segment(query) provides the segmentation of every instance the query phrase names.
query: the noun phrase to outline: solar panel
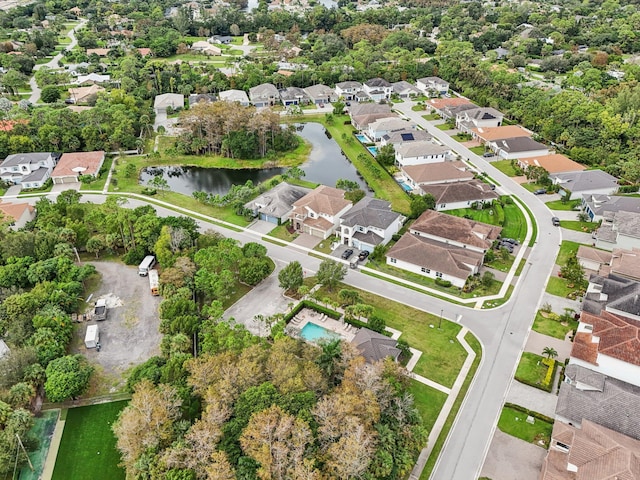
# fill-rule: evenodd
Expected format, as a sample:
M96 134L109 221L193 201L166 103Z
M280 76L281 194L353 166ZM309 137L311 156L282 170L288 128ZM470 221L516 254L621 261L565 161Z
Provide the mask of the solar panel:
M402 141L410 141L414 140L414 137L412 133L405 133L401 134Z

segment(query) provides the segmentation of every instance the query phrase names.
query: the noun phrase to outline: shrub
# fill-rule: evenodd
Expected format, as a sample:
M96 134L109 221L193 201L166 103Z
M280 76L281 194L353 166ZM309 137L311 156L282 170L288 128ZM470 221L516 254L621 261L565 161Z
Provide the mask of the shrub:
M451 281L440 279L442 278L436 278L435 281L436 285L443 287L451 287L452 284Z
M141 193L145 195L152 196L157 194L157 190L152 188L145 187L142 191Z
M622 185L621 187L620 185L618 192L621 193L634 193L639 191L640 189L640 185Z
M392 240L397 242L398 241L399 241L401 237L402 236L398 233L392 235Z

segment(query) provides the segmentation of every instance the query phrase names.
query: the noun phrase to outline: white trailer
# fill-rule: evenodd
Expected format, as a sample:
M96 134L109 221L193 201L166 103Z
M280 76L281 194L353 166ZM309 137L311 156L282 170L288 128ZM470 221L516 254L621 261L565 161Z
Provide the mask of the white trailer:
M98 325L88 325L87 328L85 338L85 344L86 348L96 348L99 341L99 334Z
M159 279L157 270L149 270L148 276L149 280L151 295L155 296L159 295Z

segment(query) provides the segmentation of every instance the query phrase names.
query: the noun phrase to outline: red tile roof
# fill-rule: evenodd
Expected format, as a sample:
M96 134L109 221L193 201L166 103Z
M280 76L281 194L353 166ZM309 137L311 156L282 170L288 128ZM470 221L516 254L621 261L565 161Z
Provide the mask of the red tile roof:
M93 152L82 152L64 153L50 176L54 177L89 175L96 175L104 161L105 155L105 151L95 151Z
M575 335L571 356L597 365L598 354L605 355L631 364L640 366L640 322L602 310L599 316L583 311L581 315L581 323L592 325L592 333L581 332ZM594 337L599 337L599 342L594 342Z

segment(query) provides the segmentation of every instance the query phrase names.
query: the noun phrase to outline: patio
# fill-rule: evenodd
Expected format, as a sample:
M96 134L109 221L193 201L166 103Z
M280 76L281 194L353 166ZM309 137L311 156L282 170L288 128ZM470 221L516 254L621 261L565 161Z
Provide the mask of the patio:
M329 317L325 314L320 313L308 308L302 308L290 322L288 326L293 328L301 332L304 327L309 323L312 323L334 333L338 334L344 341L351 342L357 333L358 329L340 319L341 320L336 320Z

